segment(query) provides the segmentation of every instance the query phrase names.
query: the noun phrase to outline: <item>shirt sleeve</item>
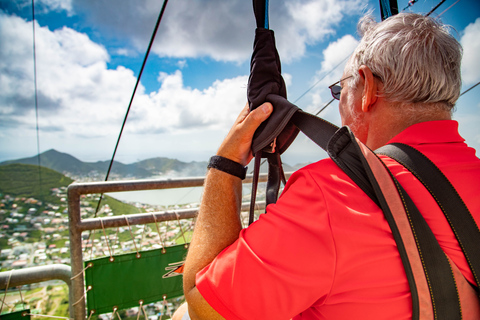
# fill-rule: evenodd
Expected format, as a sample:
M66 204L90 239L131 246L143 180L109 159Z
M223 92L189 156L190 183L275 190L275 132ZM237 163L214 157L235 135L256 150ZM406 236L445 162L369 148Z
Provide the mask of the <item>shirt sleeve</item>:
M307 309L314 303L318 304L328 296L331 288L335 270L335 247L330 225L329 216L322 190L307 171L302 169L291 176L284 191L276 204L268 205L267 212L249 227L242 230L238 240L221 252L213 262L197 274L196 285L201 294L212 307L224 317L228 319L289 319Z

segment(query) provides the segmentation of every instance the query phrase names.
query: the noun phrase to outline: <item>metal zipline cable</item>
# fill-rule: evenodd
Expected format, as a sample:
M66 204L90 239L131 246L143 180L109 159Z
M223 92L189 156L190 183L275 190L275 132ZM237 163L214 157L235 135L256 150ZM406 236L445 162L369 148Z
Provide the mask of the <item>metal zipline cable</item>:
M109 175L118 147L129 113L131 108L136 91L138 86L147 60L156 35L157 31L165 10L168 0L165 0L158 18L153 32L151 37L150 42L143 61L133 92L130 100L124 120L122 125L112 157L107 173L105 180L107 182Z
M457 0L456 2L451 5L446 9L438 15L437 16L436 18L438 18L443 15L443 14L449 10L461 0Z
M353 52L349 55L343 60L333 68L314 84L309 88L294 101L293 102L294 104L304 96L316 86L328 75L331 73L350 57ZM431 14L442 4L447 0L443 0L439 3L424 16L428 16ZM448 8L441 13L440 12L439 16L443 14L456 4L456 3L460 1L461 0L458 0ZM419 0L413 0L409 2L410 5L402 10L403 11L407 9L410 6L417 2ZM317 114L321 112L325 107L329 105L332 101L330 101L327 105L320 110Z
M432 10L425 15L427 17L431 14L442 4L447 0L442 0L441 2L436 5Z
M411 0L407 3L409 4L404 8L403 8L402 12L404 11L415 4L418 0Z
M111 170L118 147L132 104L138 86L147 60L152 46L159 26L163 16L168 0L165 0L159 15L153 32L139 73L134 89L132 94L122 126L115 146L111 161L110 162L105 179L107 181ZM103 192L99 198L95 211L94 216L96 219L103 197ZM87 241L90 239L92 233L90 229ZM87 247L86 245L83 252L86 252Z
M461 93L459 97L463 95L474 88L478 85L480 84L480 82L477 82L477 83L468 89L466 90L462 93Z
M39 193L41 194L42 181L41 172L41 165L40 148L39 125L38 99L37 80L36 56L36 43L35 20L35 7L34 0L32 0L32 17L33 39L33 54L34 88L35 111L36 117L36 131L37 153L38 172L39 180Z
M116 143L112 157L106 174L105 181L107 181L109 177L111 170L119 144L126 122L132 105L134 97L142 75L145 66L155 38L156 34L164 13L168 0L165 0L162 7L160 12L153 32L151 37L150 42L145 55L136 83L130 100L122 126ZM95 211L95 216L96 218L103 196L102 194L97 204L97 207Z
M350 57L353 52L353 50L351 54L350 54L334 67L321 78L309 88L295 100L293 102L294 104L298 101L303 97L316 86L327 76L330 74L336 69Z

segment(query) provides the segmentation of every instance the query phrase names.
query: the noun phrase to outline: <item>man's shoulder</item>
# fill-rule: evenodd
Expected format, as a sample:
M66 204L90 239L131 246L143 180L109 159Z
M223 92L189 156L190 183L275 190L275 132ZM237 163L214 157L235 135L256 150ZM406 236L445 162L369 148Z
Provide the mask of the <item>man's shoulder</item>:
M296 171L296 173L300 173L302 174L314 172L318 173L322 173L327 175L332 173L333 172L342 172L342 171L335 163L331 158L325 158L313 163L308 164Z
M327 188L330 186L338 187L339 182L341 184L345 182L350 183L354 183L349 177L331 158L326 158L307 165L294 172L289 180L295 181L298 179L302 179L313 180L321 188Z
M338 169L340 169L330 157L326 157L326 158L318 160L318 161L308 164L301 168L300 170L305 169L309 169L316 168L324 166L333 166L337 168Z

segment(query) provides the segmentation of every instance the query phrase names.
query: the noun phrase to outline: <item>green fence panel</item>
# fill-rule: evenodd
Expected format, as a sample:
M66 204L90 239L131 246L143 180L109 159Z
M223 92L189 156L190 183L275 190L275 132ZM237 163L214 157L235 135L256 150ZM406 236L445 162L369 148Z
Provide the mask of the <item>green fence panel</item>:
M146 251L139 251L140 255L135 253L113 256L114 260L109 257L102 258L89 261L85 261L85 275L87 290L87 306L89 315L92 310L97 314L111 312L116 308L120 310L141 305L140 301L146 304L176 297L183 295L183 277L181 271L187 252L184 244L165 248L165 254L161 249Z
M6 314L1 314L0 316L0 320L30 320L30 309L26 309L22 310Z

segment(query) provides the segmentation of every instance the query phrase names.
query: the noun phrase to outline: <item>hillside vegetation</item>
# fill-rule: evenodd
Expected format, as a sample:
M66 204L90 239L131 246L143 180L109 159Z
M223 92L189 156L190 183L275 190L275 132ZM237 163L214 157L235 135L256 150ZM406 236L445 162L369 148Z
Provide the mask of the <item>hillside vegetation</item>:
M153 176L168 174L173 174L177 176L201 176L205 175L207 162L194 162L187 163L174 159L158 157L129 164L124 164L114 160L111 170L111 174L118 178L147 178ZM37 156L1 162L0 166L8 165L16 163L33 165L37 165L39 161L42 166L73 177L88 177L95 180L103 180L108 169L110 161L84 162L68 154L51 149L42 153Z
M73 180L58 172L44 167L40 167L32 165L20 164L10 164L8 165L0 166L0 192L3 194L8 194L12 196L28 197L32 197L40 200L53 202L58 201L55 197L51 195L51 189L67 186L73 182Z
M129 204L123 202L109 196L105 195L103 195L102 202L100 202L104 205L107 204L116 216L121 215L127 215L146 212L143 208L137 208L136 206ZM92 207L96 206L96 202L92 203Z

